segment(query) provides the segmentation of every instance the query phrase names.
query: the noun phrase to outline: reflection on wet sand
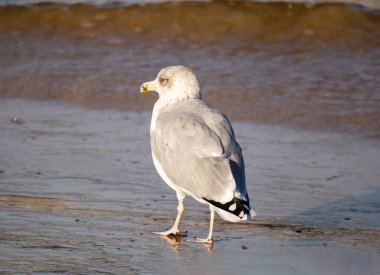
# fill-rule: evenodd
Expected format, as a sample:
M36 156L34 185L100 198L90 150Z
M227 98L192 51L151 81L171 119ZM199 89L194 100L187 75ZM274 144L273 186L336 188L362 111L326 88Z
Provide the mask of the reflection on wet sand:
M38 209L46 211L55 211L67 209L70 204L69 201L62 199L51 198L26 196L13 194L0 194L0 208L5 208L12 207L19 208L34 209Z
M239 224L238 226L242 232L249 232L251 228L262 228L267 229L276 234L304 238L315 238L334 241L343 240L350 242L354 244L361 243L380 248L380 231L376 229L360 228L356 228L349 224L346 226L342 225L338 227L320 224L287 223L288 219L275 219L268 217L259 217L253 221L249 221L243 224ZM0 194L0 208L18 208L33 209L41 211L54 212L59 215L66 214L81 217L74 219L77 224L96 227L96 225L86 222L85 218L91 217L100 219L117 214L117 211L108 211L104 216L104 212L98 210L94 211L79 202L74 203L63 199L24 196L20 195L4 194ZM188 237L187 231L180 235L160 236L172 245L178 245ZM118 227L110 227L106 225L102 225L103 229L111 228L115 229ZM227 222L221 221L220 224L231 225ZM51 246L54 249L60 248L59 246L55 247ZM352 218L345 218L346 221ZM233 230L233 224L230 229ZM150 219L149 215L147 218Z

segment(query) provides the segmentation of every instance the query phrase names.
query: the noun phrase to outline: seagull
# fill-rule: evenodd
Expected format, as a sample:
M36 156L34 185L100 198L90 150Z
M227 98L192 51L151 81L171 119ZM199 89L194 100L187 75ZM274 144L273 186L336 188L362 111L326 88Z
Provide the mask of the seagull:
M176 193L178 200L177 215L173 226L168 231L152 233L164 236L181 234L178 227L184 208L183 202L186 196L191 197L200 202L209 206L210 212L210 223L208 237L203 239L198 238L194 241L209 244L214 243L212 238L215 210L222 219L232 222L238 222L253 218L256 214L250 206L249 199L245 184L245 177L244 162L241 148L235 139L234 131L227 117L220 111L210 106L203 101L197 76L190 68L183 66L170 66L160 70L155 80L141 84L140 93L155 91L160 95L153 108L150 130L150 139L153 162L158 173L161 177Z

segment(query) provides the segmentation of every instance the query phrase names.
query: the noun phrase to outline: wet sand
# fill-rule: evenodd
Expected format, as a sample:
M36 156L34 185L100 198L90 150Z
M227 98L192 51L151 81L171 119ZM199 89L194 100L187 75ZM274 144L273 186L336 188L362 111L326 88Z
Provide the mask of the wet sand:
M380 46L380 15L378 10L350 4L326 4L312 5L306 0L304 4L270 3L257 3L249 1L219 1L168 3L123 6L116 3L104 6L86 5L43 4L0 7L0 96L24 97L42 99L58 99L96 108L112 108L131 111L150 111L155 96L142 97L136 92L143 81L153 79L160 68L175 64L182 64L193 68L200 78L203 92L211 104L223 110L233 119L321 130L331 130L362 135L366 137L380 138Z
M223 222L218 216L215 226L215 245L211 250L200 244L164 239L150 233L170 227L175 218L177 201L174 193L159 177L154 169L150 154L149 139L150 112L125 112L113 110L97 110L51 101L39 101L2 98L0 104L0 271L5 274L46 273L91 274L282 274L377 274L380 270L380 185L380 145L378 141L359 136L297 129L250 122L232 121L238 140L244 150L247 178L247 188L258 216L254 221L238 224ZM185 212L180 228L188 231L188 238L207 235L209 214L206 207L189 198L185 202Z

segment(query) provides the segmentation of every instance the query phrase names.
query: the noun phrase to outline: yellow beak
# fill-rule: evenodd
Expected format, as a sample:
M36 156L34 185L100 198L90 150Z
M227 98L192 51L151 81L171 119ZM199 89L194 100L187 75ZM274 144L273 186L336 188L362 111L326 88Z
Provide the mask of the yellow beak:
M154 91L155 91L155 88L154 81L149 81L151 82L146 82L142 84L140 88L140 92L143 93Z

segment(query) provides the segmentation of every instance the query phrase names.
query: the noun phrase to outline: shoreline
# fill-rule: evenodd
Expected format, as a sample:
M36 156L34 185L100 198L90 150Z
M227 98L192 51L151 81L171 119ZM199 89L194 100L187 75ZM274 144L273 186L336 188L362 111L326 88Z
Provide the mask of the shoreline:
M78 5L52 9L0 8L0 48L2 73L0 77L0 97L9 96L42 99L57 99L95 108L112 108L126 110L150 110L155 100L155 95L141 97L138 91L141 83L155 77L159 69L174 64L183 64L194 69L199 78L204 97L208 103L224 111L231 120L240 120L313 129L334 130L363 135L379 139L380 135L379 61L380 57L380 14L353 6L328 4L309 8L302 5L264 4L241 2L235 3L216 1L207 3L163 3L141 7L107 8Z
M282 123L274 121L261 120L259 119L243 117L227 111L225 113L228 117L232 116L232 121L239 123L243 123L252 124L265 127L280 129L297 132L297 131L313 133L318 135L335 136L344 136L348 139L358 143L359 139L369 143L373 143L376 147L380 141L380 137L376 133L366 132L368 131L361 132L357 129L348 129L344 127L320 127L313 125L309 125L284 122ZM149 107L153 108L157 95L152 93L144 96L149 98L148 99L144 106L109 106L89 105L74 101L59 98L55 99L35 98L27 96L23 97L7 95L1 95L0 100L13 101L28 101L42 104L46 103L47 104L60 105L75 108L82 108L86 110L122 113L128 113L148 115L152 113ZM212 104L207 101L207 95L203 97L207 103L216 108L220 108L218 105ZM136 92L137 96L141 96L137 90Z

